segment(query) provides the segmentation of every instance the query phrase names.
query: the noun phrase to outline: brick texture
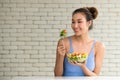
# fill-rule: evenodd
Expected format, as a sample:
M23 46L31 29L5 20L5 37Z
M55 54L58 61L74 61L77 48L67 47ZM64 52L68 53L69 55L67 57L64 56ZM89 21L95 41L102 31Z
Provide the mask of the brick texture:
M59 31L66 28L68 32L68 36L73 34L72 30L70 26L71 22L71 15L73 10L80 7L90 6L94 6L98 8L99 14L97 18L94 22L94 29L90 32L90 36L95 38L97 40L101 41L105 44L106 48L105 56L102 68L101 73L100 75L105 76L120 76L120 68L119 70L120 64L120 53L119 55L120 49L120 25L120 17L119 19L120 13L120 1L118 0L87 0L89 1L83 0L0 0L0 77L4 77L8 78L18 76L53 76L54 65L55 63L56 48L57 42L59 38Z

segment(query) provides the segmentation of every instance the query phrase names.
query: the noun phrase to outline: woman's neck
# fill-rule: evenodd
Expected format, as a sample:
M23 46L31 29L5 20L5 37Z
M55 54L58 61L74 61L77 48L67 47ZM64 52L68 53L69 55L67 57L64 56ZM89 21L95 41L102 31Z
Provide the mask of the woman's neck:
M89 42L90 39L88 35L86 34L87 35L82 35L78 36L74 35L74 39L79 42L84 43Z

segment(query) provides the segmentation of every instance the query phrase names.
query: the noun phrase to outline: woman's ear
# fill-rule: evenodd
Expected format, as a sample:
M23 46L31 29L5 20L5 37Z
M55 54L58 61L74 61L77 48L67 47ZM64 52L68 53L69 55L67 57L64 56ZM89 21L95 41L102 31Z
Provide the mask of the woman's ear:
M88 29L92 24L92 20L88 21L87 20Z

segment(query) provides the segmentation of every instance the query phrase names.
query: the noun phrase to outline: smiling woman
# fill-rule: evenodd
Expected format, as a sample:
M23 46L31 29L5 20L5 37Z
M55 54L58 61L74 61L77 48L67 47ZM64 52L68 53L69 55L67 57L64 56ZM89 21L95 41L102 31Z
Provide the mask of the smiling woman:
M97 41L93 38L89 37L89 30L91 30L93 26L93 20L97 18L98 13L97 9L94 7L84 7L75 10L72 15L72 21L71 26L74 32L74 35L64 38L63 41L59 40L58 43L56 54L56 62L55 66L54 71L55 76L95 76L99 75L101 68L104 56L105 47L104 46L101 41ZM83 53L87 53L88 57L85 61L81 63L76 61L69 61L67 55L70 54L75 53L73 52Z
M81 27L88 26L88 28L90 31L93 27L93 19L97 19L96 18L98 14L98 12L96 8L94 7L86 7L84 8L77 9L73 12L72 17L73 15L72 20L72 28L75 29L74 31L76 31L76 28L74 28L78 26L79 23L79 27L81 24ZM84 25L81 23L84 23L86 22L89 23ZM75 24L76 21L78 24ZM80 27L80 29L81 29L81 28Z

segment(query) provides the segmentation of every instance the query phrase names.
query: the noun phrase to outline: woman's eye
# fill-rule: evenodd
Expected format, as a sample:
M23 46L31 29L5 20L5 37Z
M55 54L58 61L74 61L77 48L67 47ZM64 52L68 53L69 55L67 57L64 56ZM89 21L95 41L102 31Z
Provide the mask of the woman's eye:
M71 22L74 24L76 22Z
M77 21L79 22L75 22L78 23L82 23L82 21ZM72 21L72 24L76 23Z
M81 23L81 21L78 21L78 23Z

